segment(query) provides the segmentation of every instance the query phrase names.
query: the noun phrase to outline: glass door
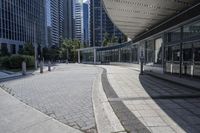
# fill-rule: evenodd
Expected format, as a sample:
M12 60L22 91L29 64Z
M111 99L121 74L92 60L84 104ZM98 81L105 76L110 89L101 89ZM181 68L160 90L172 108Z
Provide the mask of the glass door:
M193 43L184 43L182 46L182 61L183 59L182 64L182 74L184 75L188 75L192 76L193 74Z
M196 42L194 43L193 44L193 50L194 48L193 52L194 50L193 56L194 54L194 71L193 69L194 73L193 71L194 75L195 76L196 76L200 77L200 42Z

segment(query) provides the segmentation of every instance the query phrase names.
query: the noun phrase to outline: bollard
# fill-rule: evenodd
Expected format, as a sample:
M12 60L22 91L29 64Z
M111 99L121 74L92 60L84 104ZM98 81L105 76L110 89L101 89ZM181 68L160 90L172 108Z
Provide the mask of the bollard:
M40 73L43 73L43 61L40 61Z
M49 60L48 65L48 71L51 71L51 62Z
M144 69L143 71L144 67L143 69L144 63L144 57L141 57L140 60L141 63L140 68L141 66L140 71L140 75L143 75L144 73Z
M67 58L66 60L66 64L68 64L69 63Z
M22 63L22 75L26 75L26 62L24 60Z

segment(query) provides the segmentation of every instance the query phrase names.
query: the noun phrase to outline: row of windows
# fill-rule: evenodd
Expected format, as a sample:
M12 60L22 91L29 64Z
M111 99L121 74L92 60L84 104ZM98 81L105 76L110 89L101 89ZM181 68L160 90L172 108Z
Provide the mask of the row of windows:
M181 33L183 36L183 41L184 39L188 39L198 36L200 36L200 21L196 21L198 22L195 22L185 25L184 26L177 29L173 30L169 32L165 35L166 41L166 42L170 42L168 43L173 42L180 41L181 39ZM183 28L183 30L180 29Z
M25 0L27 1L21 0L1 0L0 3L1 3L0 8L0 37L2 38L14 40L23 41L32 41L33 43L34 37L34 22L36 19L36 32L38 32L37 37L37 41L40 43L44 43L44 21L44 5L43 7L44 1L42 0L39 1L35 0Z

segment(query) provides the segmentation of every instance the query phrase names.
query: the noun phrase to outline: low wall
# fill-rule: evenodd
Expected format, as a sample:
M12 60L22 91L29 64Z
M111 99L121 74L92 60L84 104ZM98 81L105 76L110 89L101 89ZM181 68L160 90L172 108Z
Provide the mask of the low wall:
M164 73L163 69L161 65L144 65L144 71L154 72L155 73L164 74ZM139 70L140 70L140 64L138 63L128 63L114 62L110 62L110 65L114 65L123 66L133 67Z

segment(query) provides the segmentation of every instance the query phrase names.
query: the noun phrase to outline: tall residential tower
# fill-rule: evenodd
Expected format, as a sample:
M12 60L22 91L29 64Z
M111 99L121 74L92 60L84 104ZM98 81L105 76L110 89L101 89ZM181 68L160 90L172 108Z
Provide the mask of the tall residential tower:
M57 46L59 47L61 41L66 38L69 39L73 39L73 0L47 0L46 4L47 4L46 8L47 14L47 29L48 35L47 33L48 39L48 45L51 46Z
M118 39L123 41L123 38L125 38L124 34L118 30L118 29L112 22L108 16L104 8L102 0L90 0L90 32L91 30L90 42L91 46L103 46L103 42L106 35L111 39L113 37L117 37Z

